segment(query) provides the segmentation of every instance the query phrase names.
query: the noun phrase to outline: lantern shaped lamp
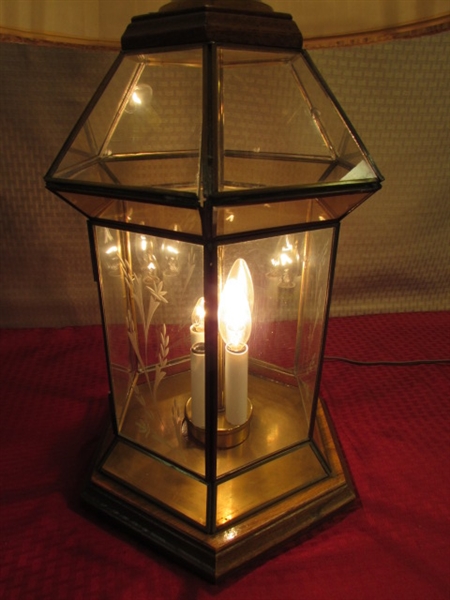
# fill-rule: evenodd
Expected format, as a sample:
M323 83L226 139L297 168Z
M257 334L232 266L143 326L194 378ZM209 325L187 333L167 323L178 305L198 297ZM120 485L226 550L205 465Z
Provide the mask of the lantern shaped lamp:
M95 271L100 293L109 374L111 419L83 496L87 503L209 579L215 580L272 549L355 500L355 495L319 394L320 378L340 220L380 188L382 176L302 46L302 37L291 17L258 0L172 0L156 13L135 17L124 33L121 52L47 174L46 187L87 217Z

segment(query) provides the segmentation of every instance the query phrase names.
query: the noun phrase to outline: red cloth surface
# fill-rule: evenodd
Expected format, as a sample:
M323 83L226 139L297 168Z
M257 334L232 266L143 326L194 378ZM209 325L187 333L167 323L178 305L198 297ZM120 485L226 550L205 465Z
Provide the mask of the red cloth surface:
M107 384L101 328L93 327L60 329L4 330L0 333L1 403L1 530L0 599L82 599L185 600L189 599L314 600L448 600L450 596L450 530L449 485L450 365L392 366L357 366L328 360L323 367L322 394L330 411L360 497L360 504L353 512L266 562L216 585L205 582L83 511L77 498L107 415ZM331 319L326 354L372 361L450 358L450 313L418 313Z

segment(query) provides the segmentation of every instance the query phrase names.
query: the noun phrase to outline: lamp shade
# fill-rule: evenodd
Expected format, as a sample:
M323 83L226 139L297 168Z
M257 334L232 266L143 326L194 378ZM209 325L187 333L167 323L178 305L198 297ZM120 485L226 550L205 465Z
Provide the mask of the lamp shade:
M347 45L359 44L448 30L450 23L448 0L434 0L430 2L412 2L408 0L379 0L362 4L360 0L319 0L272 0L271 5L276 10L290 13L301 26L308 47ZM19 2L3 2L0 6L0 36L5 37L33 39L43 42L118 48L124 25L134 14L159 10L168 0L134 0L130 2L116 2L112 5L104 0L64 0L64 4L50 0L23 0Z

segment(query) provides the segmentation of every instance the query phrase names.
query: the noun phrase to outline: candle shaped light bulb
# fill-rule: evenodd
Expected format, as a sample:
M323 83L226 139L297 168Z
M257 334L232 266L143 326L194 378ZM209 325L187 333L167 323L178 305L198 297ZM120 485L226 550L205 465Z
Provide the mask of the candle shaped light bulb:
M161 246L161 255L163 263L163 272L164 276L169 277L173 277L179 275L180 271L181 251L181 246L180 242L173 240L165 240Z
M233 264L228 275L224 288L221 295L219 306L219 330L225 344L238 347L246 344L250 336L251 330L251 315L253 310L254 300L254 291L252 279L248 266L245 260L241 259L237 259Z
M219 305L219 330L225 345L225 355L224 392L226 420L233 425L241 425L247 420L248 390L248 349L247 342L250 336L252 323L251 316L254 300L254 293L252 279L246 262L242 259L237 259L231 269L222 292Z
M276 253L271 262L274 272L279 276L279 286L283 288L294 288L299 268L299 259L296 239L286 235L281 238L277 245Z
M204 298L200 297L197 301L192 312L191 319L192 324L190 328L191 346L192 346L196 343L204 343L204 321L205 315Z
M228 278L221 296L219 311L219 330L223 340L228 348L236 353L243 350L250 336L251 330L251 314L249 301L245 292L240 283L237 279Z
M105 265L107 269L109 274L113 277L120 277L121 272L120 267L120 247L116 243L108 228L105 231L104 245L105 259Z
M155 255L155 248L156 242L153 237L142 234L135 234L134 251L135 258L134 263L136 267L142 275L144 284L151 287L154 282L159 280L160 274L160 270L158 262Z

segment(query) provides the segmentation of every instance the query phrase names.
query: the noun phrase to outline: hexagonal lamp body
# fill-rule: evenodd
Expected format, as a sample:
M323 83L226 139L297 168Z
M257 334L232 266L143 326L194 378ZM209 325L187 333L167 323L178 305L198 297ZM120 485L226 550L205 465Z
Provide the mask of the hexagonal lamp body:
M382 178L363 145L302 46L302 36L289 15L277 13L258 0L175 0L156 13L134 18L122 38L122 50L46 176L46 186L86 216L89 226L95 271L100 291L111 393L111 421L83 496L86 502L210 580L216 580L274 548L352 502L355 496L319 393L321 370L340 220L380 188ZM247 327L245 341L226 344L219 332L221 298L228 296L227 327L238 340L240 329ZM231 289L225 292L227 278L238 262ZM201 298L201 318L192 315Z

